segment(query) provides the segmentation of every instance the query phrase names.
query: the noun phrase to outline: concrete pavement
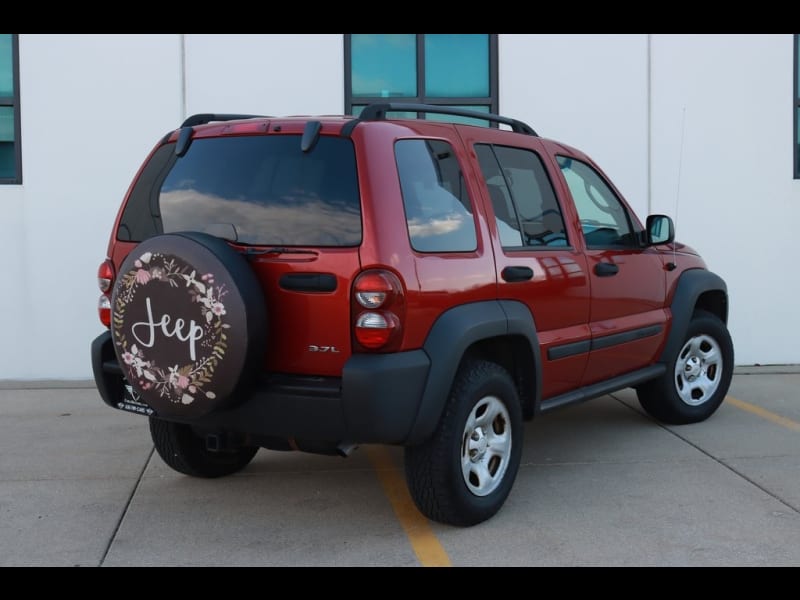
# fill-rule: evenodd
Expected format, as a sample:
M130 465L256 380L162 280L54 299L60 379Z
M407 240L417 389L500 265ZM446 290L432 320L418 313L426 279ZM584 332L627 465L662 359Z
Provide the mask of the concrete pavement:
M402 476L402 450L390 447L384 464L371 459L370 448L360 448L348 459L262 450L242 473L220 480L197 480L173 472L153 453L146 418L106 408L93 388L19 385L8 382L0 385L0 565L366 565L409 566L428 564L423 545L436 543L452 565L800 565L800 372L796 369L737 369L728 401L704 424L665 428L642 415L631 389L559 411L527 424L522 466L506 506L491 520L467 530L425 522L426 538L403 520L403 498L391 493L375 469L386 469Z

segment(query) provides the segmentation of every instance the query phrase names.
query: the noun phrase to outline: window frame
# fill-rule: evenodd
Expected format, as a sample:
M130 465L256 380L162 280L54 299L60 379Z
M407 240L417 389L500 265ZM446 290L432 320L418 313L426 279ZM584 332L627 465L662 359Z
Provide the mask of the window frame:
M8 178L0 177L0 185L17 185L22 184L21 136L20 102L19 67L19 34L11 34L11 51L13 94L12 96L0 96L0 107L11 107L14 112L14 135L15 177Z
M793 62L794 66L793 73L794 84L793 89L793 100L792 104L793 108L793 121L794 125L793 130L793 178L796 180L800 179L800 149L797 147L800 146L800 118L797 116L800 111L800 76L797 71L800 70L800 34L794 34L794 58Z
M489 97L432 97L425 95L425 34L416 34L416 72L417 96L405 96L401 98L390 98L378 96L362 96L354 97L352 93L352 59L351 34L344 34L344 108L345 114L352 114L353 104L364 105L394 101L406 103L419 103L433 105L473 107L471 106L489 106L489 113L498 114L499 108L498 94L499 88L498 65L498 34L487 34L489 38ZM500 124L493 122L488 122L491 127L498 128Z

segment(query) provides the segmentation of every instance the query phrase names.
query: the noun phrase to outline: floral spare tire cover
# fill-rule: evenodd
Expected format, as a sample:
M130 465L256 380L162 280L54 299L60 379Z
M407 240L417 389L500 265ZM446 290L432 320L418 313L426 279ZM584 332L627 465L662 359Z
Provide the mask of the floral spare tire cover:
M159 415L190 419L200 417L245 395L261 368L266 338L266 319L263 295L257 279L245 258L220 239L206 234L188 232L159 235L146 240L133 249L122 263L112 296L112 320L111 333L116 355L128 381L143 401Z

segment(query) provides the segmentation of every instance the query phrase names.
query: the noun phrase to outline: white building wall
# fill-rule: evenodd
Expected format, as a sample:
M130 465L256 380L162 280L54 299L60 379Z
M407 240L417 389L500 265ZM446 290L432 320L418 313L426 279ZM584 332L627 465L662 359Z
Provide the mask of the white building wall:
M292 34L242 35L208 35L192 34L186 36L187 114L214 112L278 115L315 114L342 114L344 110L343 36L339 34L302 35Z
M800 181L792 179L793 42L792 35L655 35L652 40L652 211L675 215L682 122L685 106L685 127L676 233L679 239L698 249L710 267L727 281L730 299L730 325L738 364L800 363L800 327L797 315L800 280L797 276L797 238L800 219Z
M531 125L541 136L557 140L582 150L594 159L611 179L639 215L646 214L648 189L647 154L647 35L607 35L519 34L499 36L499 109L502 114L520 119Z
M739 364L800 363L794 307L799 288L791 245L800 213L800 181L792 181L792 35L736 36L596 35L500 35L500 112L529 122L541 134L578 147L596 159L642 218L650 211L674 215L682 112L687 107L677 235L701 251L710 266L727 280L731 297L731 324ZM0 186L0 254L5 260L0 281L0 379L90 378L89 343L102 329L97 318L95 272L104 255L114 216L134 174L156 141L188 114L199 112L247 112L267 114L342 113L344 70L342 35L22 35L20 41L23 186Z
M0 335L0 379L83 378L91 375L89 343L102 329L96 309L99 293L96 283L97 268L104 258L113 221L131 179L156 141L180 119L179 37L175 35L22 35L19 39L23 186L0 186L0 256L5 257L0 288L0 313L3 325Z

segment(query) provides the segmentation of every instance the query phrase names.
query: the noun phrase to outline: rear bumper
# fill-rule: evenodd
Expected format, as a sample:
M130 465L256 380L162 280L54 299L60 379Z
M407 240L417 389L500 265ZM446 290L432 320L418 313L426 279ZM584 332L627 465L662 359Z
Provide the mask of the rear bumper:
M214 412L189 423L201 428L247 435L317 442L406 444L417 440L409 440L410 432L416 429L418 415L429 372L430 359L423 349L407 352L379 355L354 355L346 362L341 378L304 377L289 375L265 375L250 396L230 408ZM126 408L124 392L126 383L113 349L110 332L104 332L92 342L91 350L94 378L103 402L115 408Z

